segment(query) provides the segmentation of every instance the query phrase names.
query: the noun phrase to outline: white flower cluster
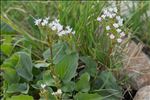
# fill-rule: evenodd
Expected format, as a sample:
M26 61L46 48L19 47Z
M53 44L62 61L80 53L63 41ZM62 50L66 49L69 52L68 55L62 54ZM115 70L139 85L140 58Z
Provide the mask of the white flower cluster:
M48 17L44 19L39 18L41 19L35 19L34 23L36 24L34 25L41 26L39 25L43 26L47 26L52 30L57 32L55 33L59 36L61 36L67 34L75 34L75 31L72 31L72 27L71 29L70 26L66 26L65 30L63 26L63 25L60 24L58 19L56 19L51 22L49 22L49 17Z
M42 86L43 90L46 86L46 84L41 84L41 88Z
M56 90L58 91L52 93L52 95L61 95L62 93L61 89Z
M123 39L124 36L126 35L124 31L123 32L121 28L123 25L123 19L119 16L117 12L118 12L118 11L117 7L110 7L105 9L104 8L102 15L98 17L97 16L97 21L101 22L105 21L105 22L107 26L105 28L108 33L107 34L110 38L111 39L116 39L118 43L121 43Z

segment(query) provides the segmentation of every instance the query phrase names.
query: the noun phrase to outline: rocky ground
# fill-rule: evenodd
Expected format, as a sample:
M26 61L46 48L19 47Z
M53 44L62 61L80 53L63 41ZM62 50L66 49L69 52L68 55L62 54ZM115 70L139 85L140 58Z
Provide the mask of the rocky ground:
M127 75L129 78L132 89L136 90L137 92L134 98L132 99L135 100L150 100L150 60L148 56L142 51L144 46L144 45L140 43L136 44L136 43L132 41L133 42L130 42L125 50L126 54L124 66L122 73L123 75Z

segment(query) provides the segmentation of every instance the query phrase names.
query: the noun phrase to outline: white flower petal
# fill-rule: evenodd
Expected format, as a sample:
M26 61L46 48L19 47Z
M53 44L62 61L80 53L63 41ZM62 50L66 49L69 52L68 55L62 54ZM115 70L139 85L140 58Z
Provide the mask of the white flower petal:
M117 15L114 13L112 13L112 17L115 17Z
M56 93L54 92L50 93L53 95L56 95Z
M62 25L58 23L59 24L56 24L57 31L60 32L63 28L63 26Z
M63 30L62 31L57 33L59 35L57 36L61 36L67 33Z
M97 21L101 22L102 20L102 18L101 17L97 17Z
M123 26L123 19L119 19L118 22L119 26Z
M112 33L110 36L110 39L114 39L115 37Z
M106 30L110 30L110 26L106 26Z
M104 19L106 18L106 15L104 15L100 16Z
M106 9L103 11L105 15L108 13L108 10Z
M119 34L122 30L120 29L116 29L116 30Z
M116 14L118 11L117 7L114 7L113 10Z
M113 11L113 8L111 8L107 9L111 12Z
M58 94L62 94L62 93L61 89L58 89L57 92Z
M124 31L123 33L122 31L120 34L121 37L124 37L125 35Z
M122 41L121 37L120 39L119 37L117 40L118 43L121 43Z
M73 31L72 33L74 36L75 32L75 31Z
M120 16L116 16L116 19L119 20L122 18Z
M68 34L72 32L72 28L69 27L71 26L67 26L66 29L66 34Z
M116 28L118 28L120 26L116 23L115 23L112 25Z
M41 23L42 19L35 19L34 23L36 24L34 25L39 25Z
M46 84L41 84L41 87L44 88L46 87Z
M54 32L56 30L56 26L52 26L51 30L52 29Z

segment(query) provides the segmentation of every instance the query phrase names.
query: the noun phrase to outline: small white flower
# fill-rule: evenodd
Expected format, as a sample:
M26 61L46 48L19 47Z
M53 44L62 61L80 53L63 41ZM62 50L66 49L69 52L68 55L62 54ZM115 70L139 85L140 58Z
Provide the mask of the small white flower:
M52 22L51 24L50 22L48 26L51 28L53 26Z
M57 92L53 92L50 94L55 95L61 95L62 93L61 89L58 89Z
M57 36L61 36L67 33L63 30L57 33L59 35Z
M46 20L44 19L41 24L43 26L44 26L48 24L48 20Z
M114 39L115 37L112 33L110 36L110 39Z
M115 17L117 15L114 13L112 13L112 17Z
M111 13L108 12L106 15L107 16L110 18L112 18L113 17Z
M107 9L111 12L113 11L113 8L111 8Z
M111 14L108 12L103 15L109 16Z
M116 30L119 34L122 30L120 29L116 29Z
M74 36L75 32L75 31L73 31L72 33Z
M106 26L106 30L110 30L110 26Z
M119 37L117 40L118 43L121 43L122 41L121 37L120 39Z
M117 7L114 7L113 10L116 14L118 10L117 11Z
M119 20L122 18L120 16L116 16L116 19Z
M54 92L50 93L53 95L56 95L56 93Z
M66 29L66 34L67 34L71 33L72 29L73 28L69 28L71 27L69 26L66 27L67 31Z
M106 9L103 11L106 16L108 14L108 10Z
M111 5L113 8L116 7L116 3L115 2L111 2Z
M119 19L121 20L118 20L118 23L121 27L123 24L123 19Z
M123 33L122 31L120 34L121 37L124 37L125 35L124 31Z
M70 29L70 26L66 26L66 29Z
M60 32L63 28L63 26L61 24L57 23L56 26L58 32Z
M120 26L116 23L115 23L112 25L116 28L118 28Z
M122 21L123 23L123 19L121 18L117 21Z
M52 26L51 28L54 32L56 30L56 26Z
M62 94L62 93L61 89L58 89L57 92L57 94Z
M36 24L34 25L39 25L41 23L42 19L35 19L34 23Z
M104 19L106 18L106 15L103 14L101 17Z
M48 23L49 17L48 17L44 19L43 20L41 24L43 26L47 25Z
M42 86L43 90L46 86L46 84L41 84L41 88Z
M101 22L102 20L102 18L101 17L97 17L97 21Z

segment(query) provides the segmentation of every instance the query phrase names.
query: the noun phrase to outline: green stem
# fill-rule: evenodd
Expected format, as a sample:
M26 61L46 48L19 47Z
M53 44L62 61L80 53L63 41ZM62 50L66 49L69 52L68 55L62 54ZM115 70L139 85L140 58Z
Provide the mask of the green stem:
M53 42L52 38L50 38L49 34L48 37L48 44L50 45L48 45L50 49L50 53L51 57L50 58L51 62L50 69L50 73L54 79L56 83L55 83L57 88L60 88L60 81L58 77L56 72L55 72L53 60L53 52L52 48Z

